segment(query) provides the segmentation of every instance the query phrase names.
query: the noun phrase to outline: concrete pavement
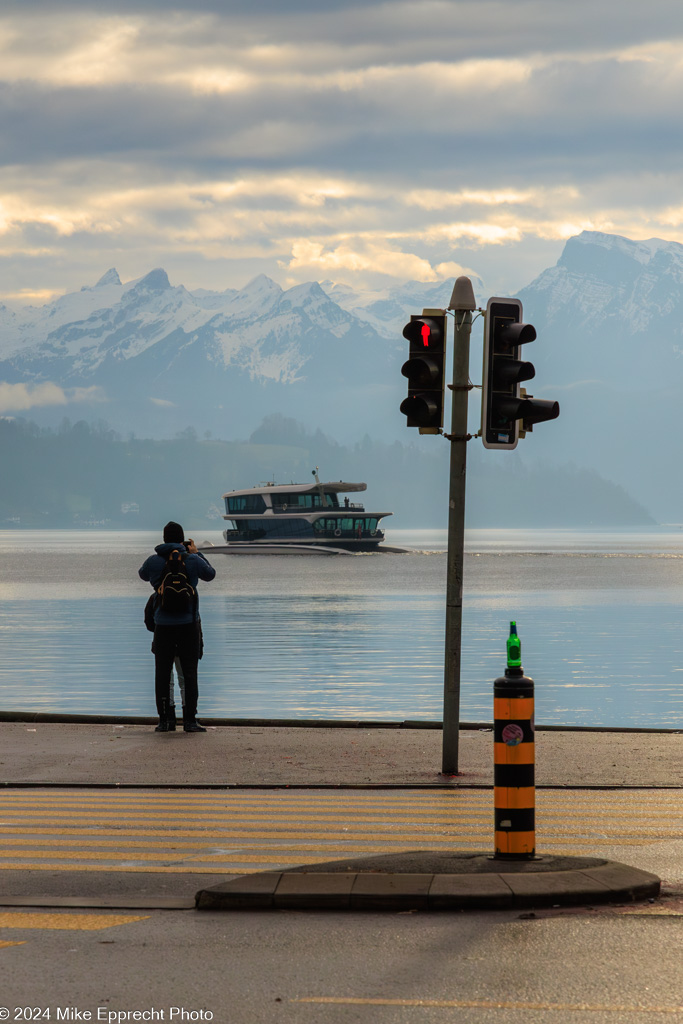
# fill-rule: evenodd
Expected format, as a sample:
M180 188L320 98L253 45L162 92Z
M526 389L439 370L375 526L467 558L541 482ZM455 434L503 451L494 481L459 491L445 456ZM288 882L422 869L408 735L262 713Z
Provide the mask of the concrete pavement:
M201 719L208 728L207 734L154 733L155 719L112 719L26 714L22 719L0 712L0 784L120 785L363 786L493 786L493 728L484 722L460 729L459 776L448 778L441 776L442 731L417 723L322 722L318 725L254 720L224 724L226 720ZM683 787L683 732L622 730L546 729L541 724L536 731L536 786Z

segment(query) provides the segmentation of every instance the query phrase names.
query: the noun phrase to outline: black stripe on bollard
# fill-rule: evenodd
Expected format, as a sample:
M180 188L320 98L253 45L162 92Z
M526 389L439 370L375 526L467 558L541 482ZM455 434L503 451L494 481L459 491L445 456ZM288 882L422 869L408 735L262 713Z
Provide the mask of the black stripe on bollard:
M499 831L508 833L523 832L535 832L535 807L523 809L507 809L495 808L495 831Z
M534 764L494 764L494 787L533 787L535 783L535 768Z
M503 735L503 730L510 725L518 725L522 732L519 742L526 743L531 743L535 742L535 734L530 719L494 719L494 742L498 743L505 742Z
M529 677L524 676L523 669L506 669L505 675L494 680L494 697L503 697L506 699L520 699L529 698L533 699L534 695L534 685L533 680Z

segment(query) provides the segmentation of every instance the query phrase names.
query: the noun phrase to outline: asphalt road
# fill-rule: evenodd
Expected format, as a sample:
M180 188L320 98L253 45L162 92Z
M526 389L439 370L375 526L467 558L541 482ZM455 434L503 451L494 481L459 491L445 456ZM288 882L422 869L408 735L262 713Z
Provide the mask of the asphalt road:
M219 1024L346 1024L350 1022L422 1024L463 1021L473 1024L598 1024L648 1024L683 1017L681 978L683 917L651 915L648 907L538 913L534 916L507 913L429 914L234 913L154 912L144 913L11 911L2 914L3 938L20 944L1 947L2 1004L9 1012L8 1020L103 1020L110 1024L134 1019L135 1010L165 1021L211 1020Z

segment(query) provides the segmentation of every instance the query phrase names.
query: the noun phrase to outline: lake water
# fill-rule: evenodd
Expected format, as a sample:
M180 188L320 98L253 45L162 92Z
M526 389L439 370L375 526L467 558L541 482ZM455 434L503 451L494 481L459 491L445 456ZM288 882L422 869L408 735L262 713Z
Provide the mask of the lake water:
M301 719L438 720L442 719L446 565L446 531L394 531L387 531L387 543L411 548L409 554L322 558L299 556L208 556L218 571L215 582L199 585L206 650L200 665L200 716ZM683 721L683 529L677 526L633 533L481 530L466 534L461 711L462 721L492 720L492 681L504 671L508 621L517 620L525 669L536 681L536 719L541 724L681 728ZM0 531L0 632L0 710L154 715L153 660L141 613L150 591L136 573L160 537L152 533L11 531ZM219 544L220 533L200 535Z

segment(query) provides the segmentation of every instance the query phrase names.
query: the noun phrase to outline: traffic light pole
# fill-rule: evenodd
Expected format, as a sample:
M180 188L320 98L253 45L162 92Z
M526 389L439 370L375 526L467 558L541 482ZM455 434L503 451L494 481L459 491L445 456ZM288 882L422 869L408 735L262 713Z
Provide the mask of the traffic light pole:
M458 773L460 702L461 639L462 617L466 473L468 397L471 386L469 382L469 355L472 314L475 307L471 281L467 278L458 278L449 307L454 310L454 348L451 434L446 436L451 444L448 534L447 590L442 755L442 775L454 775Z

